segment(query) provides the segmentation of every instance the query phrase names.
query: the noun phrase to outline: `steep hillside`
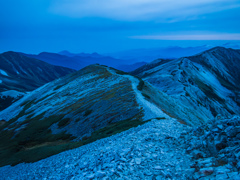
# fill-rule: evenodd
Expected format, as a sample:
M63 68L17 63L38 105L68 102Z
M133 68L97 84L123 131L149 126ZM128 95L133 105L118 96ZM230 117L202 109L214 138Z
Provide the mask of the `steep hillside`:
M74 70L58 66L54 66L36 59L30 58L18 53L14 52L6 52L1 54L0 55L0 102L1 102L0 106L0 110L1 110L7 107L14 101L19 98L25 93L33 90L49 82L66 75L70 73L74 72Z
M79 71L56 80L41 87L30 93L0 113L0 116L5 123L0 128L0 158L5 160L1 161L1 165L35 161L53 154L94 141L95 140L118 133L131 127L139 125L153 118L164 118L169 116L164 113L151 101L156 95L147 91L146 86L141 79L110 68L98 65L91 65ZM150 94L144 94L143 91Z
M200 124L205 122L210 119L214 118L217 114L221 114L223 116L228 117L234 114L239 114L240 110L240 92L239 86L240 78L239 80L240 72L240 54L239 50L228 49L220 47L217 47L193 56L167 61L159 61L161 62L146 65L132 72L132 74L139 76L153 85L162 92L163 92L169 95L169 103L172 104L176 103L179 108L175 111L172 111L172 115L190 124ZM172 108L168 108L169 113Z

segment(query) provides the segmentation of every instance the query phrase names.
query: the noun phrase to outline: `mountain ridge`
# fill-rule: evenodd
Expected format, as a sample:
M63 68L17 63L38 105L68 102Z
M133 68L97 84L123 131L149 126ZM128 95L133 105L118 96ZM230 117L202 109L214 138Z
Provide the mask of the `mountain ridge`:
M29 153L37 151L42 148L49 148L57 144L58 142L63 140L62 146L67 149L73 146L79 146L96 140L100 137L102 138L144 123L153 118L162 118L169 117L163 111L145 97L141 92L144 88L144 82L140 79L112 68L98 65L90 65L76 72L44 85L23 97L6 109L0 112L0 116L6 123L1 127L0 132L1 146L9 146L4 149L12 148L12 158L6 156L11 159L16 156L19 158L24 157L20 162L27 162L31 161L24 154L28 152L23 149L29 149ZM21 150L16 150L20 146L10 147L15 143L20 144ZM7 152L4 150L1 158L5 158ZM46 151L46 155L42 154L40 159L49 155ZM12 139L6 144L6 139ZM151 94L146 96L153 99ZM60 152L56 149L53 154ZM43 144L43 147L38 147L39 144ZM16 160L12 160L12 163L17 163Z
M132 72L132 74L137 75L156 87L161 91L166 93L174 99L179 101L179 105L183 108L185 108L185 114L196 111L196 108L202 109L202 113L196 116L192 116L192 123L202 121L203 124L207 119L211 119L220 114L227 117L231 116L233 114L239 114L239 83L240 61L240 55L238 50L229 49L220 47L216 47L194 56L180 58L178 59L172 60L166 63L154 66L150 69L144 70L143 67Z

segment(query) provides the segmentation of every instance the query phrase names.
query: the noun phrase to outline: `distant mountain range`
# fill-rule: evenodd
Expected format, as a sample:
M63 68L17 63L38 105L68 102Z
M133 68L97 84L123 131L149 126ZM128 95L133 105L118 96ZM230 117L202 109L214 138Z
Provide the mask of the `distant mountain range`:
M77 70L79 70L89 65L93 64L97 64L106 65L127 72L133 71L146 63L160 58L163 59L174 59L182 57L185 57L197 54L212 48L212 46L204 45L206 46L187 47L183 47L175 46L158 48L142 49L136 49L130 50L114 53L109 53L102 55L95 52L93 53L72 53L66 50L59 52L60 53L43 52L37 55L31 54L23 54L26 56L38 59L54 65L66 67ZM239 45L227 43L223 46L237 48Z
M62 67L56 66L51 65L42 61L32 58L27 57L21 54L14 52L8 52L0 54L0 102L1 102L0 106L0 110L4 109L17 99L23 96L27 92L31 91L49 82L68 74L74 72L74 70Z
M112 57L100 55L96 53L90 54L84 53L74 54L67 51L63 51L59 53L57 53L43 52L37 55L27 54L23 54L26 56L38 59L53 65L61 66L77 70L79 70L89 65L94 64L98 64L105 65L116 68L121 67L122 71L123 69L126 65L127 70L131 70L139 67L139 65L136 65L136 68L134 68L135 66L131 62L113 58ZM128 66L132 65L131 66L131 67Z
M154 60L159 58L170 59L175 59L177 58L191 56L201 52L205 51L214 47L215 46L207 45L202 45L204 46L186 47L175 46L165 47L154 48L144 49L135 49L124 51L113 53L109 53L105 55L107 55L115 58L132 61L134 63L141 61L148 62L150 62ZM236 49L240 49L240 44L226 43L221 46L223 47Z
M210 46L205 46L189 47L185 47L174 46L170 47L151 48L147 49L135 49L119 52L106 54L108 55L115 58L132 61L133 62L140 62L138 61L150 62L154 60L159 58L166 59L170 59L179 58L181 57L193 55L204 51L211 48Z
M72 53L66 50L59 52L58 54L70 57L80 56L81 57L87 57L96 58L100 58L104 57L104 56L97 53L96 52L92 53L82 53L84 52L80 53Z

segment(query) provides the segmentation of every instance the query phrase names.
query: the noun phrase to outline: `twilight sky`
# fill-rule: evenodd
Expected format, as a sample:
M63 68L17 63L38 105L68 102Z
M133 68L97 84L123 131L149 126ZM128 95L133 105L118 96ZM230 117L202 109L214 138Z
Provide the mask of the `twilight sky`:
M195 46L207 44L212 45L220 45L226 42L240 43L240 0L183 0L179 1L175 0L7 0L5 1L1 0L0 5L1 9L0 14L0 52L12 50L13 51L20 51L28 53L38 53L42 51L46 51L57 52L63 50L68 50L74 52L111 52L129 49L158 47L167 46Z

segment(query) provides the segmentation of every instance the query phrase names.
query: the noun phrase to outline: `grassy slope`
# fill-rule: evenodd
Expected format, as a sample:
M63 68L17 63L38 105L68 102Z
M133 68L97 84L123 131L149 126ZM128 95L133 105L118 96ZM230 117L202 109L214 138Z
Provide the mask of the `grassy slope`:
M15 165L22 162L34 162L69 149L75 148L92 142L98 139L104 138L126 130L130 128L146 123L142 121L143 114L142 110L138 111L141 112L128 119L122 121L109 123L106 127L98 129L92 133L90 137L83 137L81 141L71 141L76 138L66 132L62 132L58 134L53 134L49 127L56 122L59 127L64 127L68 125L71 121L77 121L77 119L73 119L65 118L63 114L57 114L48 117L44 117L45 112L35 117L27 110L34 105L48 97L48 96L36 101L27 101L22 104L23 109L18 115L10 120L0 127L0 166L9 165L7 164ZM114 92L110 92L104 96L105 100L108 100L116 96ZM28 115L26 119L20 123L15 123L18 119L24 115ZM84 109L84 116L88 116L92 114L91 110ZM15 131L21 127L21 131ZM5 129L7 126L8 130ZM141 85L143 83L140 81Z

